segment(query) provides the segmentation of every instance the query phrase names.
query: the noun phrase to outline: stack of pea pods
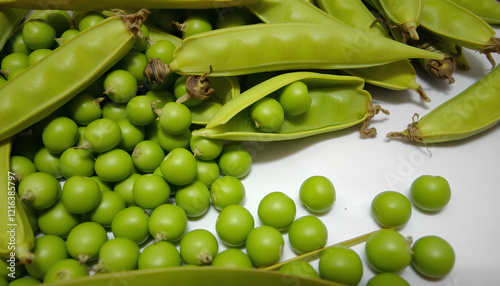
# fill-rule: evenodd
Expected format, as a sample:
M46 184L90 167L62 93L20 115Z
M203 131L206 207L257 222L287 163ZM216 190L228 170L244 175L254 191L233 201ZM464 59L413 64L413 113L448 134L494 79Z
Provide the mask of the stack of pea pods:
M387 138L404 138L423 144L446 142L468 138L495 125L500 118L497 95L500 86L500 72L491 54L500 52L500 41L491 25L500 23L500 5L498 1L432 0L393 1L383 0L308 1L304 0L242 0L50 1L15 0L0 2L0 42L2 63L0 81L0 158L4 175L0 181L7 187L5 201L15 200L15 259L20 268L36 260L33 251L38 228L34 226L32 210L9 193L11 185L18 187L22 178L10 171L10 156L21 155L34 161L49 122L60 117L71 118L77 134L67 146L63 139L50 145L62 146L59 151L47 152L46 157L62 159L63 152L70 149L74 152L63 167L32 164L35 168L30 172L45 172L64 182L75 176L91 177L97 173L100 186L125 180L132 172L153 173L166 177L161 165L174 149L189 149L195 137L219 143L220 152L206 160L214 160L222 151L222 142L292 140L358 126L362 138L375 137L378 131L369 127L371 119L381 112L390 116L383 106L373 104L371 94L364 89L366 83L389 90L411 90L425 103L432 100L417 81L416 64L438 80L454 83L453 72L457 69L468 69L468 63L462 50L468 48L484 55L492 65L491 71L479 81L420 118L417 113L405 130L385 134ZM201 279L225 285L235 282L284 284L284 278L271 271L241 271L225 269L182 270L172 273L168 269L136 270L132 266L117 277L112 273L85 279L75 279L66 285L107 284L117 281L139 286L169 277L173 283L198 284ZM98 167L95 158L113 150L119 150L133 157L137 144L144 140L154 141L161 149L162 156ZM166 203L178 188L194 180L173 172L172 178L166 178L164 198L150 200L131 197L127 205L137 203L149 212ZM89 275L86 259L80 261L71 275L46 274L47 269L29 272L46 283ZM472 111L475 121L450 122L450 118L466 101L480 96L479 107ZM341 282L297 277L298 281L312 285L345 285ZM2 235L8 231L10 207L1 205ZM78 202L72 212L89 215L95 206L85 209L84 202ZM11 255L7 237L0 236L2 257ZM114 272L91 257L92 271ZM191 218L201 217L207 210L195 208L184 212ZM105 117L105 111L111 122L100 121L94 133L84 131L88 126ZM85 161L78 154L81 150L93 163L81 174ZM248 163L244 171L233 173L229 170L222 172L242 179L248 172ZM368 234L343 243L348 246L367 240ZM35 208L37 212L56 206L57 197L52 202ZM52 27L46 36L35 35L42 25ZM102 142L114 132L118 134L116 142ZM122 173L113 167L125 167L129 162L132 166ZM272 271L274 262L268 265L256 265ZM446 14L455 14L445 22L440 18ZM67 237L72 228L57 236ZM132 132L143 134L134 140ZM304 255L317 257L318 251ZM103 226L110 227L112 222L102 222ZM273 109L270 115L266 115L266 108ZM286 90L299 85L299 90Z

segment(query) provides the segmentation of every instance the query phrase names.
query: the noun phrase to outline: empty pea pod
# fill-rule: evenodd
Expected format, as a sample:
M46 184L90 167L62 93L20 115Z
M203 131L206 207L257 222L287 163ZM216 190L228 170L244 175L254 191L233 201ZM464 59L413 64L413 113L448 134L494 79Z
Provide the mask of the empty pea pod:
M362 123L361 132L363 137L370 137L376 135L376 130L366 128L371 118L380 111L388 112L377 106L373 106L371 102L371 96L364 88L364 82L361 78L310 72L293 72L277 75L245 91L222 106L207 124L205 128L193 131L192 135L239 141L274 141L295 139L347 128ZM297 81L300 81L307 85L312 101L311 105L305 113L294 117L286 116L280 128L273 132L261 132L250 118L249 113L249 107L254 103L267 96L273 96L272 94L279 89Z
M442 55L426 51L385 38L380 37L376 38L363 31L349 27L337 27L333 30L331 25L306 23L282 23L278 24L257 24L220 29L197 34L184 39L183 43L174 52L174 60L168 65L162 66L167 70L162 73L175 72L188 75L202 75L208 73L212 76L233 76L266 71L308 69L337 69L374 66L409 58L434 58L441 59ZM146 75L149 80L161 82L161 78L157 79L155 73ZM160 66L153 69L159 72ZM387 54L388 49L393 52Z
M490 54L493 53L500 53L500 38L495 37L496 33L490 25L473 13L448 0L422 0L422 5L421 26L434 33L447 38L451 41L463 47L475 50L485 54L493 65L494 61ZM442 15L447 15L447 17L442 17Z
M42 60L31 66L0 88L0 104L2 108L0 112L0 120L2 124L0 128L0 140L16 134L47 116L62 106L74 96L84 89L103 74L131 50L135 41L135 35L150 11L142 10L135 14L118 16L109 18L77 35L70 41L55 50Z
M500 90L500 68L497 66L481 79L457 95L437 107L419 119L417 114L414 115L414 121L408 125L407 129L401 132L391 132L387 134L387 138L404 138L425 144L432 143L446 142L463 139L477 134L490 128L500 121L500 99L498 95L498 90Z
M416 82L417 75L413 66L407 59L383 65L359 69L346 69L345 71L351 75L363 78L368 83L390 89L395 90L403 90L410 89L416 91L422 100L429 102L430 100L425 93L420 84ZM319 7L342 22L352 27L364 30L375 35L390 38L388 31L379 23L376 22L376 18L361 0L351 0L337 1L317 0Z
M496 0L477 0L473 1L465 0L451 0L451 1L472 12L477 15L485 21L490 24L500 24L500 2Z
M34 10L52 9L63 10L102 10L115 8L137 10L146 7L149 9L205 9L229 7L244 5L258 0L143 0L139 1L133 0L105 0L46 0L42 1L36 0L0 0L0 6L19 8Z

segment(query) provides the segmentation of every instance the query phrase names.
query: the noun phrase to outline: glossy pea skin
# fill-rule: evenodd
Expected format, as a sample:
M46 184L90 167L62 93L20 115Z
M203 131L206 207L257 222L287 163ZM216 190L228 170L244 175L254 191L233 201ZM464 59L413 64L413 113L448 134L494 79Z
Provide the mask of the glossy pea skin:
M159 128L157 131L157 138L158 142L161 146L166 152L169 152L177 148L179 148L188 149L191 137L192 137L191 132L189 129L185 130L182 134L178 135L173 135L166 132Z
M37 210L47 209L48 208L55 204L60 195L61 187L59 181L49 174L41 172L35 172L28 175L18 184L18 192L20 199L30 207Z
M314 268L312 265L305 261L301 260L295 260L297 261L292 261L285 264L279 269L279 272L286 274L294 275L307 278L320 278L318 273Z
M384 272L386 273L380 273L374 276L367 282L366 286L384 286L388 285L399 286L410 286L410 285L407 281L402 278L397 274L389 272Z
M280 104L283 108L286 115L292 116L296 116L302 114L307 111L313 101L309 93L307 85L300 81L296 82L292 83L276 92L278 93L277 98Z
M47 283L59 281L65 281L80 277L84 277L89 276L89 273L86 265L82 264L77 260L69 258L68 259L64 259L57 262L52 265L49 269L44 277L43 282Z
M302 204L310 211L316 213L324 213L331 209L336 199L336 192L333 184L330 179L324 176L312 176L303 181L299 189L299 198Z
M22 32L23 40L27 47L33 50L50 48L54 44L56 36L56 32L54 28L50 25L39 19L34 19L28 21L24 24Z
M206 213L210 206L210 193L208 189L204 183L197 181L193 181L188 184L180 187L176 190L175 195L175 203L185 211L188 217L199 217Z
M195 180L199 181L203 183L209 188L211 187L213 183L220 175L220 170L218 164L213 160L204 160L196 159L197 165L197 170Z
M363 265L360 257L355 251L347 247L338 245L331 246L324 251L321 254L318 268L320 277L327 280L348 285L357 285L361 279L363 274Z
M136 205L136 203L133 198L133 186L135 182L141 175L142 174L136 173L132 173L124 179L116 182L115 181L113 191L118 194L119 194L121 198L125 201L126 205L129 206Z
M144 80L143 71L146 66L148 62L145 54L141 52L135 51L131 51L121 59L117 64L117 68L125 70L132 74L136 78L137 84L141 84Z
M393 229L381 229L370 235L365 244L365 252L368 264L375 270L379 272L391 272L395 273L400 271L407 267L411 262L411 256L409 249L408 241L399 233Z
M167 133L174 135L179 135L185 132L191 126L192 118L191 112L188 107L180 103L174 102L170 102L165 104L161 111L161 115L159 120L160 128Z
M22 33L19 34L13 35L12 36L11 41L8 42L6 46L12 53L21 53L27 55L29 55L33 50L27 47L23 39Z
M8 285L11 286L25 286L38 285L43 283L38 279L36 279L32 277L20 277L16 279L11 281Z
M99 251L102 245L108 240L107 231L103 226L95 222L83 222L71 230L66 240L68 252L72 258L76 259L82 264L98 258Z
M224 141L219 139L213 139L200 136L192 136L190 142L190 148L193 154L198 158L204 160L213 160L217 158L221 153L224 147Z
M65 106L71 119L80 125L88 125L93 121L99 119L102 115L101 102L103 97L99 98L87 92L82 92L69 101Z
M52 50L50 49L37 49L30 53L28 57L28 65L30 66L41 60L46 56L52 52Z
M216 267L230 267L243 268L252 269L253 267L252 262L248 256L242 251L238 249L234 248L229 248L217 254L213 260L211 266Z
M128 118L124 118L117 121L117 123L120 128L122 136L120 141L116 147L127 151L131 151L141 142L145 139L146 134L144 126L140 126L133 124Z
M408 222L411 217L412 211L412 207L409 199L401 193L393 191L383 191L385 192L378 193L373 199L371 203L371 208L372 214L374 218L382 227L386 227L399 228L403 226Z
M160 166L165 157L165 153L161 146L157 142L149 140L145 140L138 143L135 147L132 153L132 160L136 169L144 173L151 173Z
M175 49L175 45L173 45L170 41L166 40L160 40L146 50L145 55L148 63L153 58L158 58L160 59L162 63L166 64L170 63L173 59L173 53Z
M60 46L66 43L79 33L80 33L80 31L76 29L69 29L65 31L64 31L62 35L58 38L56 40Z
M185 234L183 238L181 239L179 247L181 256L184 262L185 263L191 265L203 265L210 264L218 252L219 247L218 242L215 236L210 232L204 229L194 229Z
M152 107L153 102L151 98L145 95L139 95L130 99L130 100L127 104L126 111L127 109L128 118L133 124L141 126L145 126L153 123L157 118L157 116L154 111Z
M127 238L121 237L118 237L111 239L104 243L99 252L99 260L102 265L98 270L101 272L116 272L121 271L132 270L137 269L138 265L138 261L140 254L140 249L138 245L133 241Z
M244 245L249 233L253 229L255 224L254 219L251 213L245 208L241 206L237 205L232 205L221 210L217 218L215 225L217 234L222 241L227 245L231 247L236 247Z
M176 247L172 243L165 241L160 241L149 245L144 248L139 257L138 262L138 269L149 269L171 267L176 267L181 266L182 263L180 254Z
M11 70L19 68L27 68L29 65L29 59L28 55L21 53L11 53L3 58L1 62L1 69L4 70Z
M453 249L449 243L441 237L435 236L424 236L415 241L412 247L412 266L422 275L431 278L441 278L448 274L453 268L455 261L455 254Z
M67 117L59 117L50 121L44 129L42 135L42 139L44 146L48 148L51 153L57 154L61 154L65 150L70 147L74 146L79 137L78 126L73 120Z
M47 173L57 178L62 177L62 174L60 164L60 155L54 154L50 152L47 148L43 147L36 151L33 161L38 171L42 172Z
M41 210L38 217L38 224L40 231L46 235L51 234L56 235L63 238L66 237L73 228L81 222L81 216L77 214L71 213L67 210L60 200L48 209Z
M122 136L121 130L118 124L114 121L110 119L104 118L100 118L89 123L86 128L84 133L84 137L85 141L89 144L91 149L96 152L101 153L111 150L119 144Z
M208 18L207 18L203 16L198 13L194 13L196 14L189 15L186 19L183 24L184 26L182 32L183 39L184 38L189 37L189 36L200 33L212 30L212 26Z
M162 162L160 165L162 175L169 183L180 186L188 184L193 181L196 175L196 160L191 152L183 148L175 148L167 154L166 158Z
M102 21L106 18L103 14L93 11L89 11L83 15L78 24L78 27L79 31L82 31L93 26Z
M421 209L425 211L429 211L433 212L438 211L444 208L449 202L451 198L451 190L450 186L448 182L444 177L440 176L422 175L413 181L410 187L410 193L411 199L416 206Z
M136 79L133 74L125 70L117 69L112 71L105 76L104 83L104 87L106 96L113 101L117 103L126 103L134 97L137 93L138 88Z
M307 215L294 220L291 224L288 231L290 244L295 252L301 254L323 248L326 244L328 237L328 231L325 224L321 220L315 216Z
M94 209L98 204L101 198L101 191L98 184L93 180L88 177L80 176L72 176L64 182L61 200L65 207L69 212L79 214L83 214L88 212Z
M95 160L94 156L90 150L80 149L73 147L65 150L59 157L61 173L67 179L71 177L76 175L88 177L92 176L94 173L94 168Z
M39 279L43 279L46 273L51 266L58 261L65 259L69 257L69 255L66 248L66 244L64 240L58 236L49 234L44 235L36 238L35 241L35 246L33 252L36 258L31 264L26 264L26 269L29 275L35 278Z
M155 174L144 174L135 181L132 192L135 203L139 206L145 209L153 209L162 204L167 202L170 197L171 189L167 182L166 182L162 176Z
M117 213L113 219L111 227L112 232L115 237L123 237L129 239L133 241L138 245L144 242L149 238L148 225L149 220L149 216L142 207L135 206L131 206L124 209Z
M147 40L145 39L149 37L149 31L146 25L142 25L140 28L140 32L136 38L135 37L135 42L133 47L132 50L134 51L141 52L141 53L145 52L149 45Z
M133 162L129 154L125 151L121 149L115 149L102 153L96 158L95 165L95 171L98 176L104 181L111 182L117 182L123 180L131 174L133 170Z
M279 129L283 123L285 114L282 105L276 100L270 97L265 97L252 104L250 111L250 116L254 122L256 127L260 130L264 132L273 132Z
M250 171L252 163L252 158L249 152L245 148L238 144L225 145L222 152L218 158L218 163L222 174L227 175L233 176L237 178L242 178L247 175Z
M15 155L10 157L10 171L15 174L15 178L16 177L18 181L21 181L25 176L30 174L36 172L36 167L33 162L29 159L23 156L19 155Z
M269 266L279 261L283 252L284 240L280 232L276 229L270 226L263 225L252 229L248 235L246 242L246 248L247 254L255 265L261 267Z
M262 223L265 225L271 226L279 230L283 230L288 228L292 223L295 219L296 213L296 206L294 200L284 193L276 191L265 195L259 203L258 208L258 216Z
M126 107L127 105L124 103L116 103L112 101L104 101L102 108L103 113L101 117L106 118L116 121L128 118Z
M244 186L242 182L238 178L231 176L223 176L216 179L212 184L210 188L210 195L212 203L216 209L221 210L229 206L234 205L241 205L245 199L246 191Z
M162 204L153 210L150 216L148 227L151 236L155 238L155 241L160 241L164 240L169 242L173 242L177 241L183 237L187 230L188 226L188 218L185 211L180 207L176 205L170 204Z
M106 190L101 193L101 199L96 207L91 211L87 215L90 221L98 223L103 226L107 228L111 226L113 219L117 213L124 209L125 209L126 205L125 201L117 192Z

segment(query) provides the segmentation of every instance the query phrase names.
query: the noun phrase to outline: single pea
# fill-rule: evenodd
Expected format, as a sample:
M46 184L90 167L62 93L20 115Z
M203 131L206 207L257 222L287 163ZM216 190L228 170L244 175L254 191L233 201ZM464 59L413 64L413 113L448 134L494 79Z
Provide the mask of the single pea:
M146 241L150 237L148 228L149 216L147 212L143 208L136 206L131 206L122 210L116 214L112 221L111 228L114 237L122 237L127 238L133 241L138 245Z
M64 32L71 28L73 22L71 17L67 11L61 10L39 10L37 16L37 17L43 20L43 21L51 26L55 29L57 37L61 36Z
M98 204L101 198L101 193L98 183L88 177L80 176L72 176L64 182L61 200L68 212L79 214L83 214L89 212L95 208Z
M387 227L398 228L404 226L408 222L410 218L412 213L412 209L410 201L407 197L400 193L393 191L385 191L376 195L373 199L371 205L371 211L374 218L382 227Z
M30 53L28 57L28 65L30 66L36 63L41 60L52 52L52 50L50 49L37 49Z
M114 186L114 183L112 182L106 182L101 180L98 176L94 175L89 177L91 178L91 179L97 182L101 191L112 191Z
M86 215L90 221L98 223L104 227L109 228L111 225L113 219L117 213L126 207L126 204L123 198L118 193L111 191L102 191L101 199L96 207Z
M154 44L146 50L145 55L147 59L147 62L150 62L152 58L158 58L165 64L169 64L173 59L173 53L175 49L175 47L170 41L166 40L160 40Z
M213 29L209 19L198 13L196 13L188 16L183 23L181 31L182 31L183 38L189 37L189 36L203 32L209 31Z
M256 128L264 132L274 132L280 128L284 121L284 112L283 108L279 102L273 98L269 97L265 97L252 104L250 111L250 116L255 124Z
M35 164L29 159L24 156L19 155L15 155L10 157L10 172L14 173L17 180L20 181L26 176L37 171Z
M92 176L94 173L94 169L95 159L91 151L83 149L78 149L73 147L65 150L60 156L60 169L63 176L67 179L73 176L78 175L88 177Z
M426 277L433 278L441 278L448 274L453 268L455 261L455 254L453 249L447 241L440 237L431 235L422 237L415 241L411 249L412 251L412 264L417 271L417 272Z
M98 12L93 11L89 11L83 15L78 24L78 27L79 31L82 31L93 26L98 23L104 20L106 17L102 14Z
M221 154L218 158L218 162L221 172L225 175L229 175L238 178L242 178L247 175L250 171L252 162L252 158L250 154L244 147L238 144L225 145Z
M87 92L82 92L77 95L73 98L65 105L68 112L69 117L74 120L77 124L82 125L88 125L93 121L101 118L102 114L101 103L106 97L97 97Z
M326 212L331 209L336 199L336 194L335 189L333 184L327 177L323 176L311 176L304 181L301 185L299 189L299 197L302 204L310 211L316 213L322 213Z
M176 190L175 195L175 203L185 211L188 217L199 217L206 213L210 206L210 193L206 185L201 182L197 181L193 181L188 184L180 187Z
M82 264L97 259L99 251L102 246L108 239L107 231L103 226L95 222L83 222L71 230L66 240L66 246L71 257L78 260Z
M128 177L133 171L133 162L129 154L125 151L121 149L115 149L102 153L96 158L95 165L95 171L98 176L104 181L113 182L117 182L122 180Z
M105 118L101 118L91 122L86 128L84 134L84 139L86 142L82 148L90 148L94 151L98 153L106 152L116 147L120 142L122 138L122 133L119 125L114 121L110 119Z
M64 259L57 262L52 265L47 272L43 279L43 283L46 283L69 280L80 277L88 277L89 273L86 265L82 264L77 260L69 258L68 259Z
M118 121L122 119L126 119L128 116L126 109L127 104L125 103L117 103L110 100L108 100L103 102L102 107L102 117L105 118L110 119L114 121Z
M264 225L272 226L274 228L281 230L287 229L292 223L295 219L296 213L296 206L294 201L285 193L276 191L268 194L261 200L258 206L258 214L259 218Z
M398 275L399 274L388 272L384 272L386 273L380 273L374 276L367 282L366 286L384 286L388 285L399 286L410 286L410 284L404 279Z
M117 68L125 70L129 72L136 78L137 84L141 84L144 80L143 71L149 61L147 59L145 54L141 52L135 51L131 51L121 59L117 64Z
M56 41L59 45L60 46L66 43L72 39L81 32L77 29L69 29L65 31L64 31L60 37L55 39L57 40Z
M157 116L152 106L153 102L149 96L143 95L139 95L132 98L127 104L126 111L127 109L128 118L133 124L141 126L145 126L153 123L157 118Z
M210 161L204 160L196 159L197 165L197 170L195 180L199 181L203 183L210 189L213 183L220 175L220 170L218 164L213 160L208 160Z
M192 136L190 142L190 148L193 154L198 158L204 160L213 160L217 158L222 152L224 145L224 141L221 139L217 139L209 138L201 136Z
M40 19L33 19L24 23L22 32L23 40L27 47L33 50L42 49L48 49L54 44L56 36L56 32L54 28Z
M145 130L144 126L140 126L133 124L128 118L124 118L117 121L116 122L120 128L122 134L121 139L117 146L117 147L126 151L133 151L136 145L145 139Z
M192 115L190 109L184 105L176 102L169 102L164 105L160 112L159 116L159 120L160 128L167 133L174 135L180 135L184 133L191 125L192 119Z
M290 244L293 250L299 254L301 254L322 248L325 246L328 238L328 231L325 224L321 220L315 216L310 215L306 215L293 221L290 226L288 231Z
M23 53L11 53L3 58L0 65L2 70L11 70L19 68L27 68L29 65L29 56Z
M133 186L133 198L137 205L145 209L154 209L160 205L166 203L170 197L171 190L168 184L162 176L154 174L145 174L137 178Z
M164 131L160 128L158 126L157 134L157 138L158 142L163 149L167 152L169 152L177 148L179 148L188 149L189 147L190 140L192 136L192 134L190 130L189 129L185 130L183 134L177 135L173 135L168 133Z
M117 69L112 71L105 76L104 83L105 94L108 98L117 103L126 103L136 95L138 90L138 87L136 79L133 74L125 70L121 69Z
M292 261L287 263L282 266L279 270L280 273L295 275L306 278L320 278L318 273L311 264L310 265L307 261L299 260L295 260L297 261Z
M183 260L186 264L199 265L203 265L210 264L218 252L218 248L219 249L217 240L213 234L207 230L203 229L196 229L192 230L184 235L180 242L180 253Z
M231 205L241 205L245 198L246 193L245 188L242 182L238 178L231 176L223 176L216 179L212 184L210 188L210 195L212 203L216 209L221 210Z
M229 248L217 254L213 259L211 266L216 267L241 268L252 269L253 265L251 260L242 250L234 248Z
M7 81L10 81L20 74L24 72L25 69L26 71L26 68L16 68L12 70L10 70L10 71L7 78Z
M51 234L56 235L63 238L67 236L72 229L81 222L81 215L69 212L64 205L60 199L56 203L47 209L41 210L38 217L38 225L41 232L45 235Z
M254 228L255 224L254 219L251 213L245 208L239 205L232 205L223 209L219 214L215 223L216 229L217 234L222 241L227 245L231 247L236 247L244 245L250 231Z
M149 245L144 248L139 257L138 262L138 269L150 269L172 267L176 267L181 266L182 263L180 254L175 245L169 242L165 241L160 241Z
M35 153L33 161L38 171L50 174L56 178L60 178L64 175L62 175L60 160L60 155L51 153L46 147L42 147Z
M308 110L312 103L312 99L309 93L307 85L300 81L298 81L288 85L284 87L278 91L278 100L284 110L285 114L292 116L296 116L300 115L304 113Z
M18 192L20 199L30 207L37 210L47 209L56 203L60 195L61 189L61 185L59 181L51 175L43 172L35 172L28 175L18 184Z
M29 275L37 279L43 279L43 278L51 266L58 261L68 258L69 256L66 246L66 242L60 237L55 235L49 234L45 234L45 235L35 238L35 243L34 247L32 251L36 258L32 263L26 265L26 269Z
M10 48L10 53L21 53L27 55L29 55L33 50L27 47L23 39L22 33L20 33L12 36L10 41L7 43L10 44L6 47Z
M278 262L283 254L284 240L281 233L276 229L270 226L264 225L252 229L248 235L246 242L246 248L247 254L251 259L253 264L260 267L264 267L272 265Z
M321 253L318 267L320 276L322 278L334 282L347 285L357 285L361 280L363 273L363 265L360 257L355 251L348 247L340 245L335 245L328 248Z
M148 227L150 235L154 237L156 241L164 241L173 242L177 241L183 237L187 230L188 226L188 218L185 211L180 207L176 205L172 204L162 204L154 209L151 213L149 222Z
M156 142L149 140L145 140L138 143L135 147L132 153L132 160L136 168L141 172L146 173L150 173L159 167L161 163L165 157L165 153L161 146Z
M167 154L167 155L160 165L162 176L171 184L180 186L188 184L193 181L196 176L196 160L191 152L185 149L181 148L175 148Z
M411 198L414 204L419 208L426 211L438 211L444 208L449 202L451 198L451 189L449 184L447 180L440 176L422 175L413 181L410 188L410 192Z
M105 242L99 252L99 261L96 268L96 272L115 272L131 270L137 269L138 265L138 261L140 254L140 248L135 242L130 239L123 237L116 237Z

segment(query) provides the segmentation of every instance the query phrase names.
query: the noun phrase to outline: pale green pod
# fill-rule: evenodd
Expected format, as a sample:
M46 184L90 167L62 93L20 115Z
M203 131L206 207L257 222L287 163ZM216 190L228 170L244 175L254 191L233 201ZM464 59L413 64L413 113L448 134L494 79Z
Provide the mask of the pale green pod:
M193 131L192 135L239 141L267 141L290 140L334 131L347 128L362 123L361 130L363 137L370 137L376 135L376 130L366 128L371 118L382 109L378 107L374 107L371 102L371 96L364 88L364 82L361 78L310 72L292 72L275 76L245 91L235 98L229 101L223 106L219 110L207 124L205 128ZM252 104L267 96L272 96L275 91L299 80L307 85L312 101L311 105L305 113L297 116L286 116L284 122L278 130L271 132L263 132L259 130L249 116L248 109Z
M500 2L496 0L473 0L475 1L467 0L451 0L451 1L472 12L481 18L485 21L490 24L500 24Z
M189 75L231 76L268 71L308 69L333 69L356 68L375 66L412 58L428 58L443 59L442 55L437 54L413 47L383 37L374 37L366 32L349 27L337 27L333 30L331 25L306 23L281 23L279 24L256 24L215 30L194 35L184 39L183 44L174 51L174 61L168 65L169 71Z
M383 10L388 18L397 25L402 27L403 30L408 33L413 40L418 40L419 38L416 28L419 26L422 5L421 0L375 0L379 2Z
M17 27L21 22L28 11L26 10L12 8L8 8L2 7L4 8L0 8L0 50L2 50L5 44L8 40Z
M463 91L447 101L443 103L419 119L417 113L414 117L414 121L408 125L407 129L401 132L392 132L387 134L387 138L404 138L425 144L453 141L467 138L490 128L500 121L500 98L497 93L500 89L500 67L498 65L481 79Z

